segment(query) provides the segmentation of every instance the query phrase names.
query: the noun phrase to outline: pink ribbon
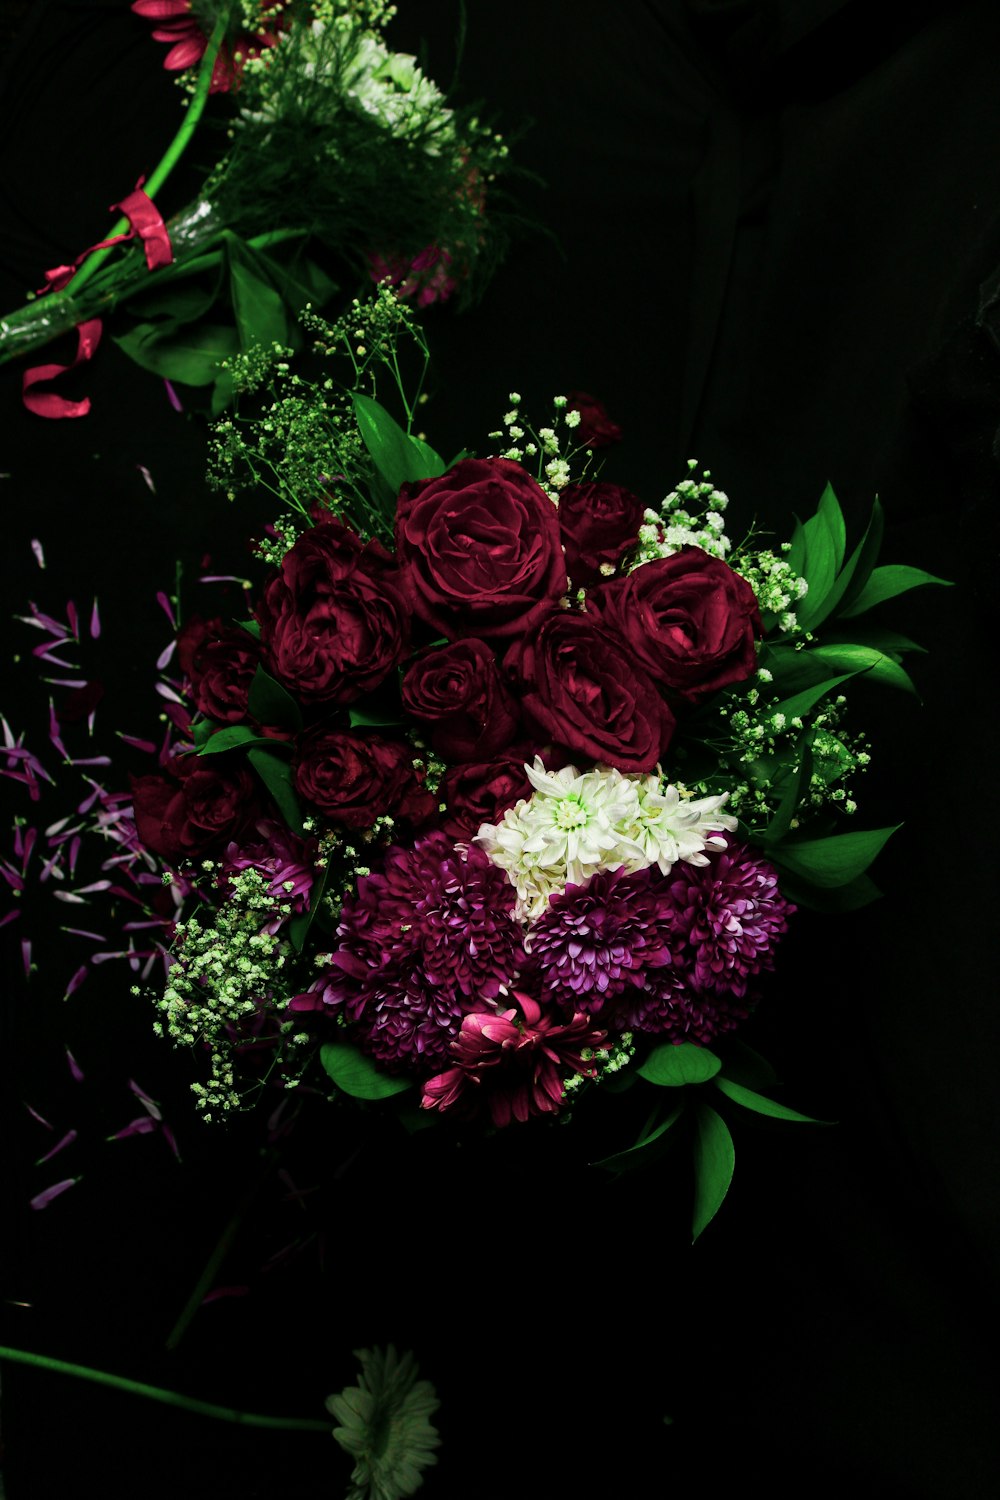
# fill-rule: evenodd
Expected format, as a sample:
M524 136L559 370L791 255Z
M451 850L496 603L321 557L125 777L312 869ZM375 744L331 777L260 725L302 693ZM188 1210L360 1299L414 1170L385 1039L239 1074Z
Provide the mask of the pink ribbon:
M148 269L152 271L174 261L168 233L162 217L152 200L141 188L145 178L141 177L133 191L119 203L110 205L110 211L120 210L130 223L130 230L93 245L80 254L72 264L55 267L45 272L45 284L38 294L60 290L71 282L81 264L94 252L138 237L142 242ZM24 372L22 383L22 398L27 409L40 416L54 419L85 416L90 410L89 397L77 402L69 401L51 392L36 392L33 388L41 382L50 380L90 359L98 347L102 330L101 319L92 319L77 325L78 343L76 356L70 365L55 364L33 367Z

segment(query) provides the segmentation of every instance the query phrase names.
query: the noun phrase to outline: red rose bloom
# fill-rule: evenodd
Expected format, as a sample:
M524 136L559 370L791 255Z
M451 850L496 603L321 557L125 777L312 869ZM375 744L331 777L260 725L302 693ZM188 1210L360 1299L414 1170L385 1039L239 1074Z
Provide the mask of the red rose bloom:
M556 507L527 472L511 460L493 459L464 459L441 477L404 485L397 504L396 541L404 591L414 612L449 640L465 636L504 638L520 634L547 615L568 588Z
M749 677L756 669L755 641L762 629L756 598L749 584L721 560L696 547L685 547L673 555L641 565L628 575L600 586L588 594L588 609L627 644L629 651L655 680L694 701Z
M587 586L599 580L601 565L616 566L626 551L636 542L643 517L642 501L628 490L611 483L593 482L568 487L560 494L559 521L567 568L574 587Z
M489 759L511 742L518 725L517 707L502 679L493 650L480 640L470 639L429 650L418 657L408 669L402 683L402 701L405 710L417 720L428 725L429 739L436 752L450 762Z
M653 683L618 639L588 617L560 611L543 622L538 629L510 647L503 664L521 685L523 711L529 722L573 757L614 767L626 772L651 772L668 746L676 722Z
M295 787L304 800L330 820L357 829L370 827L378 815L397 812L418 790L410 746L372 734L322 729L306 735L301 742L294 766ZM424 810L418 800L417 811Z
M377 542L366 543L339 522L328 521L313 527L299 539L282 561L280 572L267 586L257 612L265 658L272 675L302 701L347 705L378 687L408 650L409 613L398 588L391 558Z
M525 746L520 748L511 747L504 756L488 762L461 764L447 771L438 786L438 801L446 805L447 811L442 817L441 827L448 835L456 840L472 838L483 823L497 824L505 811L521 799L531 796L532 786L525 770L525 763L531 761L535 752Z
M263 811L256 780L245 764L225 764L221 757L174 756L162 772L131 778L137 836L147 850L173 863L197 857L214 847L222 847L240 836Z
M218 619L207 621L196 618L187 623L177 635L178 657L183 672L189 683L191 697L200 712L218 724L234 724L247 719L250 687L260 658L260 645L242 629L226 626Z

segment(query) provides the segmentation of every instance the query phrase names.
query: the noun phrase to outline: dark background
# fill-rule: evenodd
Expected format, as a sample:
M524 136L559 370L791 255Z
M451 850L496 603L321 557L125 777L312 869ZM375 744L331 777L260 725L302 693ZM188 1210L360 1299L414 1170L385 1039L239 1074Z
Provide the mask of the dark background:
M87 953L58 930L98 919L29 889L22 918L4 929L5 1342L256 1411L321 1416L323 1398L353 1378L352 1348L390 1340L412 1349L441 1394L442 1459L425 1484L428 1496L686 1495L757 1483L772 1494L976 1499L1000 1493L995 1343L998 1212L994 649L1000 324L989 303L1000 264L1000 15L994 5L674 0L564 4L470 5L461 89L529 129L518 144L524 208L554 233L521 237L477 310L430 317L436 374L426 431L443 451L486 443L515 388L542 422L553 394L581 388L601 397L625 433L605 472L656 502L696 456L731 496L730 535L756 522L783 535L831 480L855 529L878 493L890 518L885 554L956 580L898 601L892 621L932 649L913 664L923 703L858 691L858 720L875 739L877 762L860 799L867 826L906 820L879 865L882 902L845 919L801 918L749 1037L777 1064L789 1104L839 1124L830 1129L736 1122L737 1177L720 1215L693 1249L686 1240L689 1182L683 1162L615 1183L587 1167L586 1134L524 1133L497 1150L362 1132L353 1116L317 1108L268 1156L258 1120L216 1132L192 1116L188 1060L150 1037L150 1014L121 965L105 964L65 1003L65 980ZM88 418L45 422L20 406L20 366L0 369L5 709L14 729L45 745L45 701L25 656L37 638L13 619L31 598L51 613L99 595L106 627L92 666L107 688L98 723L147 734L156 724L152 666L169 633L153 598L182 560L190 591L205 555L225 574L249 568L242 538L271 513L255 498L235 510L204 488L205 425L117 352L108 330L97 358L60 385L93 401ZM107 207L153 167L177 122L178 95L144 23L119 2L10 7L0 108L0 299L6 308L107 229ZM38 1371L3 1366L3 1422L10 1500L45 1500L92 1483L104 1496L336 1494L349 1466L328 1437L244 1432ZM425 40L434 77L450 76L458 6L405 0L390 37L405 51ZM175 1350L164 1344L218 1238L238 1210L242 1219L214 1285L236 1291L201 1306ZM181 1146L179 1166L160 1135L105 1141L138 1112L130 1077L161 1103ZM42 1168L32 1164L56 1139L27 1115L25 1101L79 1141ZM26 1205L49 1182L80 1173L82 1181L40 1213ZM63 774L44 809L43 822L72 808L74 782ZM165 192L166 213L186 202L196 178L185 167ZM23 982L17 941L32 935L39 971ZM31 811L7 782L13 814ZM67 1044L87 1076L69 1076Z

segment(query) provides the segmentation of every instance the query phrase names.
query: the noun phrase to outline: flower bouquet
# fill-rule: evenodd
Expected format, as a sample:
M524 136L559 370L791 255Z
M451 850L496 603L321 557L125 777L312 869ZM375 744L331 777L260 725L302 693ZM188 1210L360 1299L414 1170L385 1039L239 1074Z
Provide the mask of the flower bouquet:
M508 157L504 140L471 110L453 108L411 56L391 51L383 34L396 9L380 0L135 0L131 10L157 24L152 37L172 43L164 65L177 72L188 97L182 124L158 165L113 207L123 214L106 239L45 274L43 286L25 306L0 319L0 363L28 354L76 328L78 365L96 352L106 315L123 308L113 339L135 363L165 379L176 404L175 385L210 388L210 410L217 415L232 397L224 360L255 345L295 342L301 308L329 303L345 274L355 281L388 279L418 305L476 295L500 252L503 236L496 179ZM193 201L163 219L158 200L199 125L219 130L224 142ZM30 410L47 417L82 416L90 407L47 388L69 365L48 364L24 372L24 400ZM213 93L223 119L202 117Z
M290 507L254 545L265 574L231 615L179 620L159 688L169 726L154 767L131 776L131 799L95 783L87 806L96 830L114 845L103 886L151 938L139 961L160 1032L202 1059L194 1092L207 1119L250 1105L275 1087L396 1114L404 1126L468 1133L537 1130L587 1117L602 1143L599 1164L616 1172L653 1161L678 1138L694 1149L696 1236L714 1216L733 1174L730 1105L788 1121L808 1118L770 1096L773 1071L742 1038L799 907L845 912L878 894L867 872L893 828L858 829L854 785L871 759L866 741L845 720L853 680L912 689L902 658L915 645L868 614L908 588L943 581L911 567L878 564L883 518L876 502L864 535L850 548L834 493L777 548L725 536L726 495L695 465L656 507L596 473L595 454L608 428L590 398L556 399L550 425L533 427L515 393L484 457L465 452L446 462L420 431L421 398L407 396L404 354L427 351L413 314L386 283L331 324L313 315L306 323L331 372L313 383L296 373L282 347L231 361L238 408L216 426L212 481L234 498L243 485L270 490ZM8 769L27 774L27 753L10 743Z

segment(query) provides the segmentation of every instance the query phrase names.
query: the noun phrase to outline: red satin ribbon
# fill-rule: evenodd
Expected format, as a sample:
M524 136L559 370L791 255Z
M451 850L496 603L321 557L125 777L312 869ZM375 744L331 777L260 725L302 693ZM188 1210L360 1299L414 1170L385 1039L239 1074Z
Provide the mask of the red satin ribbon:
M91 358L100 341L102 330L101 319L93 319L77 325L78 343L76 358L68 365L52 364L34 367L25 371L22 380L22 397L25 407L39 416L50 418L84 417L90 410L90 400L86 397L77 402L70 401L53 392L39 392L32 389L36 384L53 379Z
M58 291L70 283L80 265L94 252L139 237L142 242L148 268L152 271L174 261L168 233L162 217L151 199L141 188L145 178L140 178L134 191L119 203L110 205L110 212L118 208L131 224L129 231L102 241L86 249L72 264L52 268L45 273L45 285L39 289L39 296L49 291ZM101 319L93 319L77 325L78 345L76 357L70 365L47 365L30 368L24 372L22 387L23 401L28 410L47 418L66 418L86 415L90 409L89 397L75 403L50 392L35 392L32 388L41 382L52 379L90 359L99 344L102 328Z

